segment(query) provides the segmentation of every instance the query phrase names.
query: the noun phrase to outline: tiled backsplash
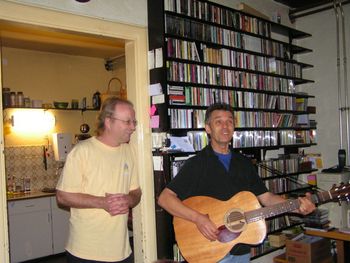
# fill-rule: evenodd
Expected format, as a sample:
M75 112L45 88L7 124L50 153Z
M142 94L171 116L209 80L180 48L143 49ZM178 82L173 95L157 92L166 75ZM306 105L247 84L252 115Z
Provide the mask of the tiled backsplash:
M44 160L44 148L48 146L21 146L17 147L5 147L5 165L7 178L13 175L18 185L22 182L23 178L30 178L31 186L31 191L40 190L44 188L44 187L53 188L55 187L59 177L59 172L62 171L57 169L61 163L55 161L53 152L52 147L48 147L46 156L47 164L47 169L45 169Z

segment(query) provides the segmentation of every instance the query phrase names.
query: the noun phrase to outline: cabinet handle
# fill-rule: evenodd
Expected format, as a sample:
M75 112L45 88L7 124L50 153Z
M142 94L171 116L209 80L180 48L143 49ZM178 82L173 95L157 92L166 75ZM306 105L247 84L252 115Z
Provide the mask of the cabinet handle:
M35 205L33 204L31 205L26 205L25 207L29 208L30 207L35 207Z

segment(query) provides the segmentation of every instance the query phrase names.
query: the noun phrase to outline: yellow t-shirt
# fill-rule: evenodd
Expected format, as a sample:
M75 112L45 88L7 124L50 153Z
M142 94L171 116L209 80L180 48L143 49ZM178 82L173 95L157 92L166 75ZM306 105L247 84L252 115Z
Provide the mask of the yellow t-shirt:
M127 193L131 190L137 189L139 186L134 159L135 154L129 144L123 144L117 147L111 147L104 144L94 137L78 143L68 155L63 171L56 188L65 192L80 193L84 193L99 196L105 196L106 193ZM69 237L67 243L66 250L78 257L86 259L101 261L120 261L128 257L131 253L127 225L128 214L122 215L112 216L103 209L81 209L71 208L70 225Z

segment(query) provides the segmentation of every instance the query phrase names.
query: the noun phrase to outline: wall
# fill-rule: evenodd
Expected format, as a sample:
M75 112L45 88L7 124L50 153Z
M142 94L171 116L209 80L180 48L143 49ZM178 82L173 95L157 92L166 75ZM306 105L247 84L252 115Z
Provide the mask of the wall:
M26 4L29 5L42 7L59 11L62 11L75 14L87 16L110 21L120 22L132 25L145 26L147 25L147 0L92 0L87 3L81 3L71 0L59 0L61 1L53 0L0 0L2 1L6 1Z
M81 3L71 0L62 0L58 1L54 0L7 0L7 1L36 6L82 15L103 19L142 26L147 26L147 0L107 0L99 1L93 0L87 3ZM252 0L212 0L219 4L229 6L233 8L237 8L238 4L242 2L251 6L268 16L271 17L276 14L276 12L280 13L282 23L286 25L291 25L288 18L288 8L271 0L260 1Z
M15 147L5 147L5 158L6 174L7 178L11 179L11 183L12 191L10 187L7 193L11 196L24 190L24 179L30 179L30 191L40 191L45 188L55 188L61 171L61 164L55 161L52 149L52 147L42 146L19 146ZM44 165L43 147L46 147L46 169Z
M44 52L3 47L3 86L8 87L13 91L22 91L25 97L29 97L33 100L41 100L45 103L49 103L53 106L53 101L64 101L70 103L72 99L77 99L81 101L83 97L87 97L87 106L91 108L93 93L97 91L104 92L106 91L110 78L118 74L125 83L125 64L122 66L123 70L113 71L106 71L104 67L104 60L99 58L66 55L64 54ZM74 134L80 133L80 125L85 122L89 124L92 135L94 130L96 111L72 111L50 110L56 118L56 125L53 132L66 132ZM28 145L40 145L46 142L46 137L23 137L9 130L5 135L5 146ZM10 118L12 112L8 109L5 113L5 119ZM112 88L118 88L113 86L113 83Z
M318 152L322 153L325 169L338 163L337 155L340 144L338 115L339 117L338 105L337 78L336 21L333 9L297 19L296 24L297 28L312 34L312 37L299 41L300 45L313 49L313 53L301 55L297 58L303 62L313 64L315 68L305 71L305 78L315 80L315 84L304 85L306 92L313 94L317 97L310 102L317 107L317 112L315 116L317 123L318 141L318 145L306 150L308 152ZM350 53L350 4L344 6L346 30L346 54L349 59ZM347 71L348 77L348 82L350 79L350 66L348 61ZM343 77L343 60L341 60L341 74ZM342 147L346 147L345 139ZM343 88L343 79L341 79L341 84ZM350 88L349 82L346 87ZM343 53L341 45L341 54Z

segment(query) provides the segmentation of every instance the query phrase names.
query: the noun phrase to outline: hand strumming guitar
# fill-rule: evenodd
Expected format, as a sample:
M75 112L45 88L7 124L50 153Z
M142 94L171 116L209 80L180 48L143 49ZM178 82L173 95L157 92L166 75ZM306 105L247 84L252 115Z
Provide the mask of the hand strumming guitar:
M198 213L198 216L196 220L195 219L195 223L198 229L203 235L203 236L207 238L208 240L213 241L217 240L217 239L219 232L216 225L211 221L208 215L204 215L200 213Z

